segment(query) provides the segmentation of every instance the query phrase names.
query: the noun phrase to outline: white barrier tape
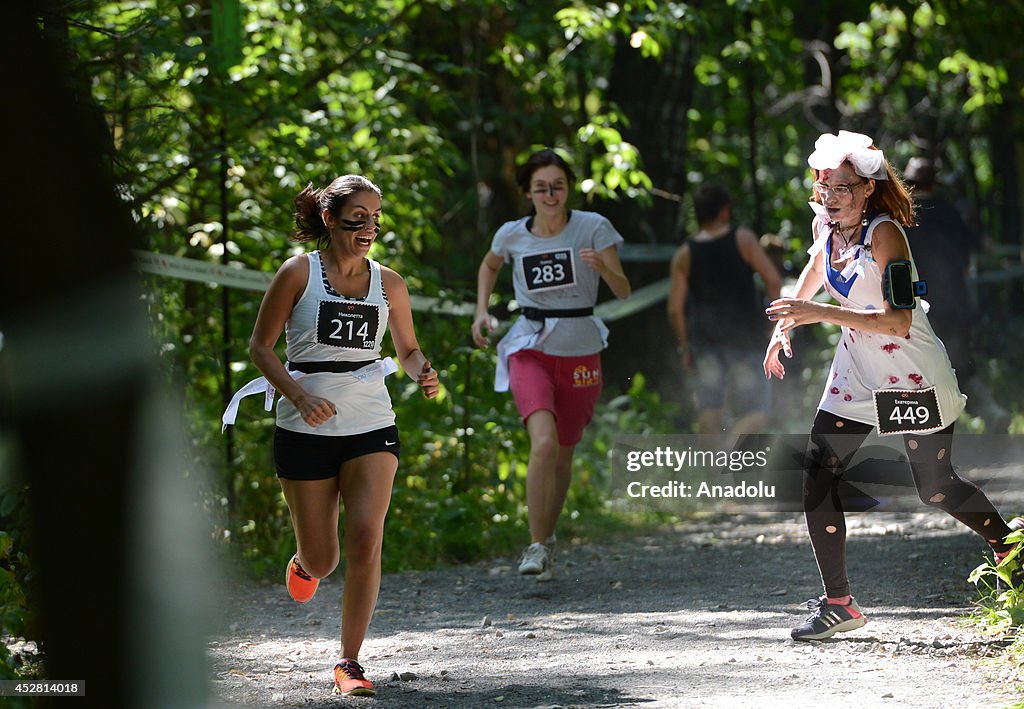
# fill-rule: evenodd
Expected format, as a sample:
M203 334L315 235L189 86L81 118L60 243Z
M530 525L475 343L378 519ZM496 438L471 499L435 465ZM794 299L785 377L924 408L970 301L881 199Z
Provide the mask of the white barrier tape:
M152 274L199 282L262 292L268 287L273 275L240 266L222 264L138 250L134 250L137 265L141 271ZM441 301L437 298L420 296L410 294L411 308L416 311L431 312L462 316L472 316L475 312L475 305L467 303L460 304Z
M134 251L139 270L151 274L248 290L265 291L272 279L273 275L239 266L222 264L138 250ZM665 279L636 289L628 300L623 301L617 300L605 302L595 307L595 314L607 322L612 322L644 309L666 298L669 292L669 279ZM414 311L472 317L476 311L473 303L453 303L430 297L410 295L411 306Z
M621 263L634 262L669 262L680 246L677 244L657 244L624 242L619 247L619 255Z
M272 275L246 268L138 250L133 250L139 268L144 272L186 280L209 283L250 290L265 291L272 279Z
M654 283L635 289L627 300L617 300L607 301L596 306L594 314L606 322L613 322L638 312L666 299L670 291L670 279L663 279Z

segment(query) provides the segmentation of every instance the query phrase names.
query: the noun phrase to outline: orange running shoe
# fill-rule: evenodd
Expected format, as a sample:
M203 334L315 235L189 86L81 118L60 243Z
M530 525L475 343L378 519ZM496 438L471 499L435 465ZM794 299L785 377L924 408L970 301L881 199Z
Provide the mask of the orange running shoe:
M346 696L365 696L370 697L375 696L376 692L373 684L365 678L363 669L356 660L346 658L341 660L334 668L334 676L335 684L334 693Z
M286 571L286 587L291 597L297 602L304 603L310 600L314 595L318 587L319 580L310 576L302 567L299 562L296 553L289 562Z

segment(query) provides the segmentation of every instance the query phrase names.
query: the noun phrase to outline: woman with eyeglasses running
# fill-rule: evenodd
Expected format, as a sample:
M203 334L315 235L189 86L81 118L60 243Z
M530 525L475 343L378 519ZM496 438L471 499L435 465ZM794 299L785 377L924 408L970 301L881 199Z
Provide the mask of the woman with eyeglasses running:
M524 550L518 573L534 576L540 581L550 580L554 572L555 529L571 482L573 452L591 418L602 387L600 353L607 343L608 330L593 313L600 281L604 281L618 298L626 299L632 290L621 266L616 247L624 240L607 219L593 212L568 209L568 200L576 178L569 164L552 149L533 153L517 172L517 183L533 208L530 216L506 223L498 229L478 271L476 316L471 329L476 346L487 347L496 321L488 313L489 301L503 263L512 263L514 293L522 314L498 344L495 391L511 391L531 441L526 488L531 544Z
M804 463L804 509L809 535L824 587L824 595L806 603L812 614L791 632L795 640L819 640L864 626L867 619L852 595L846 565L846 527L839 487L844 468L873 427L882 435L902 435L919 498L927 505L943 510L982 536L998 560L1019 565L1005 539L1012 529L1024 527L1024 519L1016 518L1008 526L982 491L956 474L951 463L954 423L965 403L944 348L930 326L924 307L914 307L913 290L917 274L904 230L914 223L914 204L899 176L869 136L844 131L820 136L808 160L814 179L811 207L814 212L810 258L798 280L794 296L773 301L765 312L776 323L764 360L764 375L781 379L787 374L779 355L792 356L790 333L798 326L832 322L843 330L812 427ZM811 299L823 288L838 304L819 303ZM899 289L912 295L897 297Z

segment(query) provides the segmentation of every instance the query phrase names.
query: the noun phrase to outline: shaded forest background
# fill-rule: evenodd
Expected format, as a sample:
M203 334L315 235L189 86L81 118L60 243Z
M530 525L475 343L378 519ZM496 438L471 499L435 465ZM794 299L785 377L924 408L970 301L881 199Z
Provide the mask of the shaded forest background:
M326 1L237 0L101 2L41 2L37 28L66 53L68 85L106 118L100 141L115 176L120 199L136 220L137 249L272 272L296 247L288 242L293 197L303 186L353 171L369 176L385 190L383 231L372 255L406 276L411 292L457 303L473 301L476 269L497 226L526 209L513 178L516 163L537 146L555 146L571 157L581 179L575 205L606 214L626 238L623 261L635 288L656 284L668 275L667 256L695 226L689 194L705 180L723 184L734 196L736 220L782 237L788 266L799 270L809 238L807 155L819 133L843 128L871 134L898 168L916 154L935 159L944 191L957 203L984 245L972 258L977 360L1001 404L1014 414L1010 432L1023 433L1022 402L1021 233L1024 150L1024 49L1018 36L1024 3L747 0L696 2ZM523 488L527 443L509 396L492 392L493 354L471 348L468 317L416 312L419 339L445 384L438 402L424 402L406 378L389 383L403 433L403 459L387 530L384 561L390 569L472 559L511 550L526 539ZM245 351L261 294L147 275L144 294L162 371L182 399L188 452L181 474L201 481L210 538L255 573L275 575L294 549L286 512L269 458L273 419L249 399L234 430L220 434L220 412L230 391L257 375ZM614 517L606 493L608 451L614 434L690 431L691 414L661 300L612 322L604 402L582 446L563 536L591 533ZM803 431L814 407L832 330L805 335L799 375L779 389L776 431ZM30 565L16 530L0 536L9 606L14 609ZM13 485L0 496L3 529L15 530L23 487ZM508 280L499 285L494 312L505 317L511 292ZM965 414L967 430L983 431L985 420Z

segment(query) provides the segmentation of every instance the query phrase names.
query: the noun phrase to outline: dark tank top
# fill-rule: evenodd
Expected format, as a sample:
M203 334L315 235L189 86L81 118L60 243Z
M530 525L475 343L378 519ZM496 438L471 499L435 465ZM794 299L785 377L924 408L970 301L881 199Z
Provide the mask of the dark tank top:
M697 349L705 345L745 347L755 348L765 346L767 323L753 279L753 271L739 253L736 241L736 230L734 226L727 234L709 241L690 241L691 258L689 283L690 295L687 304L690 345Z

